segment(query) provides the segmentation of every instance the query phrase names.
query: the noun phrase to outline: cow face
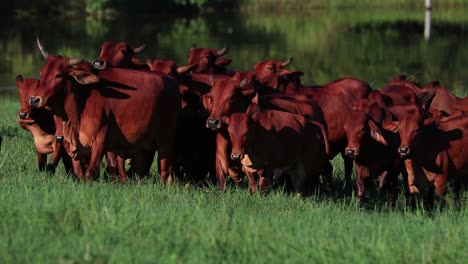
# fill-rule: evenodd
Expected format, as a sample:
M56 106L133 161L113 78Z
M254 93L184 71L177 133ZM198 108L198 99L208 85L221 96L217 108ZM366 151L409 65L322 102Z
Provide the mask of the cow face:
M72 59L60 56L48 56L45 64L40 71L40 83L29 98L29 107L38 108L55 103L63 102L63 97L59 97L64 95L65 89L71 87L73 81L81 85L95 84L99 82L99 78L90 72L81 68L77 68L73 67L83 62L83 59Z
M392 118L387 117L383 122L382 125L383 128L394 133L399 133L400 139L400 144L398 151L401 156L405 156L409 155L411 151L411 147L417 137L420 133L424 125L430 124L433 119L430 116L422 107L416 104L407 104L409 105L396 106L390 107L386 109L391 114Z
M280 79L295 79L302 75L303 72L291 71L284 68L292 62L292 58L285 61L264 61L256 63L254 66L253 75L254 73L255 77L259 84L275 89L279 89L279 83Z
M202 96L203 104L205 108L210 114L206 122L206 127L210 129L217 130L222 127L221 116L225 116L237 112L242 112L247 108L255 94L255 90L248 85L248 78L247 78L241 81L232 79L228 79L216 81L210 92Z
M32 93L39 85L39 80L30 78L28 79L24 79L20 74L16 79L16 84L18 88L19 93L20 105L21 103L20 109L18 113L18 117L22 120L27 120L31 118L31 114L32 110L30 106L29 105L29 100Z
M372 138L378 142L388 146L388 142L384 139L380 130L376 124L381 121L383 114L383 109L375 102L369 102L369 99L364 99L352 105L351 110L348 114L348 119L344 125L344 129L347 137L348 143L345 152L346 155L352 158L356 158L359 154L360 146L365 135L368 129Z
M245 154L245 148L247 141L247 136L249 129L250 119L248 114L244 113L235 113L230 116L222 118L222 122L226 124L227 128L230 138L232 146L231 154L230 156L233 161L238 161L242 160Z
M144 50L145 44L137 48L133 48L125 42L116 42L108 41L103 44L101 48L101 52L98 59L94 60L92 64L95 69L104 69L113 67L126 68L138 68L146 64L137 59L134 55L139 53Z
M159 72L170 75L175 77L186 74L195 68L198 65L190 65L179 67L177 67L177 65L175 61L169 60L163 60L157 59L153 60L149 59L146 62L146 63L151 71L154 71Z
M222 60L218 58L222 56L228 52L228 48L224 48L219 50L203 48L196 48L192 47L190 50L188 60L188 65L198 65L193 71L193 73L199 73L197 74L206 73L216 73L215 66L224 66L230 63L230 60Z

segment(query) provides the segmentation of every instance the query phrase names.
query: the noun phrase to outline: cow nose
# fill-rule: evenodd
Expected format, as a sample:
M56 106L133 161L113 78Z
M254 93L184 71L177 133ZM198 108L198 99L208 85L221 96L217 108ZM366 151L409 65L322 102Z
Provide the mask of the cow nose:
M219 119L215 118L209 118L208 120L207 118L206 124L207 128L212 129L216 129L220 128L221 123Z
M405 155L409 154L409 147L404 146L400 146L402 147L399 147L399 152L401 155Z
M353 149L347 148L345 151L346 156L353 158L355 158L357 156L357 152L356 149Z
M95 69L105 69L106 65L106 62L104 60L96 59L98 60L94 60L92 64Z
M242 157L242 155L240 154L231 154L231 159L234 161L240 161Z
M41 98L39 98L41 97L31 96L29 101L29 105L32 107L38 107L40 104Z
M28 112L19 112L18 116L19 116L20 119L27 119L29 115Z

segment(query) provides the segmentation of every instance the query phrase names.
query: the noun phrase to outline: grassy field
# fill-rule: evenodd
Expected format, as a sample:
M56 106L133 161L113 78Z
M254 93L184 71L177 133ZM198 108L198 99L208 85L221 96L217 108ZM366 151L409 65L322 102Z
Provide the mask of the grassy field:
M0 133L4 139L0 155L0 263L235 263L466 263L468 259L468 206L466 193L460 206L454 206L450 201L445 208L428 211L421 208L409 209L401 197L396 208L391 208L383 201L372 202L367 208L360 207L351 195L335 199L314 197L300 200L278 191L265 195L250 195L246 188L230 187L226 193L218 193L214 187L186 189L179 185L163 186L155 178L126 184L117 184L99 180L95 182L79 183L63 173L61 166L54 176L37 172L31 137L16 125L15 119L18 103L11 99L3 99L0 103ZM342 168L337 168L335 175L340 178Z

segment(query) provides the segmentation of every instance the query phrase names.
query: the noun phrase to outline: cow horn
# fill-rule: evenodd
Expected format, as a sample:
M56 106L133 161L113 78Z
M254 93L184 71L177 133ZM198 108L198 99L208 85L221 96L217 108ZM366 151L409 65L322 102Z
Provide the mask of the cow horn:
M225 47L221 49L216 51L216 56L219 57L225 55L229 50L229 49Z
M289 59L281 63L281 66L284 67L285 67L292 63L293 59L291 56Z
M39 37L37 37L37 42L36 40L39 49L45 60L46 59L47 59L49 55L48 54L44 47L40 41Z
M69 64L70 66L74 66L79 64L83 62L85 60L81 59L77 59L73 58L69 60Z
M145 49L146 45L144 44L143 43L140 47L134 48L133 49L134 53L136 54L140 53Z

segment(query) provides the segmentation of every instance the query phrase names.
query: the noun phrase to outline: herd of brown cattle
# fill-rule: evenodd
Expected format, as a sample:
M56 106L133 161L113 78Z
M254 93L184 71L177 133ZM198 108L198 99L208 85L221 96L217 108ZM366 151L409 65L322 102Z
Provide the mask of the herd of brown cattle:
M220 58L229 51L192 47L190 51L187 65L178 67L175 61L155 59L144 62L135 57L144 47L134 48L123 42L104 42L99 58L90 63L84 60L49 55L38 38L37 44L46 62L40 70L40 79L25 79L20 75L16 80L20 96L19 125L33 135L40 170L54 171L61 158L67 171L73 172L77 179L93 179L99 175L99 166L104 155L107 160L107 172L114 180L127 181L127 175L148 175L157 150L158 171L162 182L171 183L175 177L186 177L191 181L204 181L208 175L216 176L217 186L224 191L227 176L239 183L247 175L251 192L268 188L277 180L283 180L288 190L297 194L310 195L321 181L327 191L331 185L333 168L329 160L339 154L343 156L345 179L351 180L353 160L356 168L357 198L364 199L366 183L370 178L379 179L380 187L387 186L393 202L396 195L398 175L403 175L405 192L413 194L434 187L438 197L445 197L448 181L453 181L456 197L467 182L468 164L468 101L457 97L434 81L422 87L402 76L395 77L381 90L373 90L367 82L352 78L342 78L320 86L303 86L300 81L301 72L287 69L292 60L258 62L250 72L234 72L225 68L232 60ZM52 157L47 165L47 156L50 152Z

